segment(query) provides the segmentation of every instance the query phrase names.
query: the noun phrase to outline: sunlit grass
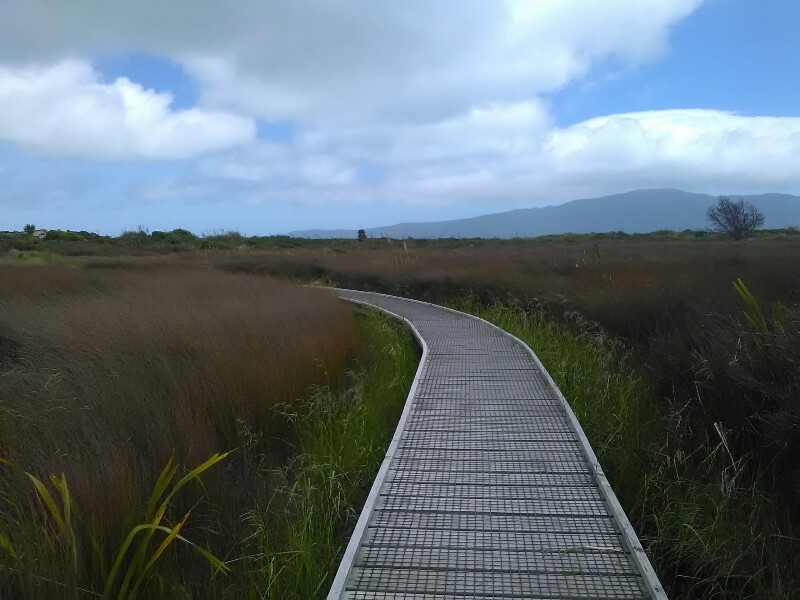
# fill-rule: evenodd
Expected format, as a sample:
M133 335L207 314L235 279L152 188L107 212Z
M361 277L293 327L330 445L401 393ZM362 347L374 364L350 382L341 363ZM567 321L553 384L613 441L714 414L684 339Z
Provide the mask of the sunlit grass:
M756 479L741 477L742 463L734 460L726 444L725 431L711 435L700 424L691 422L691 414L685 407L657 403L651 385L628 364L630 353L592 324L573 314L572 324L558 323L537 310L525 310L518 304L497 302L485 307L470 301L455 306L484 318L524 340L534 349L570 403L595 450L612 485L637 530L661 577L676 598L796 598L800 593L800 541L793 530L794 517Z
M352 385L346 390L336 393L326 386L321 387L305 402L293 408L290 416L299 438L298 455L276 475L283 482L262 510L249 513L248 520L252 530L251 551L242 558L246 569L251 575L247 589L227 590L226 597L276 598L322 598L326 596L344 550L395 428L417 366L417 358L408 330L375 313L361 321L365 338L371 340L369 353L351 373Z

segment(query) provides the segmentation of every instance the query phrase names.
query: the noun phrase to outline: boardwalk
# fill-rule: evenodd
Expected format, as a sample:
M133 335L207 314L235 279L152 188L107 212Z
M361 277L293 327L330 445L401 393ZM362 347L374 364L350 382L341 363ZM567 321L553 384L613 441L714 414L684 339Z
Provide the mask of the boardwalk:
M426 600L504 598L666 598L635 534L612 492L575 417L536 357L523 343L478 319L431 305L377 294L337 290L343 298L377 306L407 320L423 344L422 361L398 428L352 537L328 598L332 599L369 600Z

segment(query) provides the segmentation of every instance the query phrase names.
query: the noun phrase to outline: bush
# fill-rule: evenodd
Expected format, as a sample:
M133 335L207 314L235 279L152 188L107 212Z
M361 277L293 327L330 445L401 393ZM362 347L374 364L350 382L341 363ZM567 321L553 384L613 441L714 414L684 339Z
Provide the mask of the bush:
M189 231L184 229L179 228L171 231L170 234L170 239L178 240L185 243L192 243L197 242L199 238L196 235Z
M200 250L223 250L241 247L246 244L246 239L237 231L223 231L221 230L217 232L205 233L199 243Z
M45 241L54 241L56 240L74 242L86 242L88 239L79 233L54 229L56 230L48 230L45 237Z
M145 230L141 228L135 231L125 231L117 238L124 243L131 243L141 245L150 241L149 233Z
M176 229L170 232L158 231L152 232L151 237L153 240L161 243L166 243L175 247L182 246L197 246L199 243L199 238L189 231L182 229Z

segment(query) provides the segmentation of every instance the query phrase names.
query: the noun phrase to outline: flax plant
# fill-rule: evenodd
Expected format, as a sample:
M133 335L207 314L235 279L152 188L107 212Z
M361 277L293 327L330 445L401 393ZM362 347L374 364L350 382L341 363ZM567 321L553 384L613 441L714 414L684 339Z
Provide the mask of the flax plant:
M136 526L132 529L121 546L107 579L103 594L104 598L116 598L120 600L136 598L141 585L151 568L173 542L179 541L191 547L207 560L214 571L225 573L230 572L230 567L207 550L191 542L179 534L189 516L189 512L172 528L161 524L172 499L178 491L191 481L198 480L201 474L228 456L230 452L215 454L173 484L178 468L171 458L158 478L147 504L144 523ZM157 530L167 534L163 541L152 553L148 554L148 548ZM115 587L126 557L128 558L128 567L122 580L115 592ZM138 544L134 545L134 539L140 538Z

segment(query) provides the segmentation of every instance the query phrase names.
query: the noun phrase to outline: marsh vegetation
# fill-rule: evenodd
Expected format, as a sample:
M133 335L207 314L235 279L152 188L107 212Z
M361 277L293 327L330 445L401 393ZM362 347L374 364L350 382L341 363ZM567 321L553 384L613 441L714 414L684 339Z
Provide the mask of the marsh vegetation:
M498 241L473 240L378 242L257 253L223 260L219 267L235 271L329 280L340 286L386 292L460 306L493 320L531 342L574 406L669 590L677 597L762 598L794 598L800 596L800 543L798 539L800 486L800 240L792 230L735 242L707 235L661 233L648 236L559 236L547 239Z
M152 265L122 269L16 266L0 269L0 596L25 598L106 597L313 597L326 587L395 424L417 361L408 334L377 316L356 317L350 308L327 292L194 266Z
M8 263L62 263L81 266L82 277L121 282L146 270L153 279L174 269L197 271L222 281L247 281L248 286L268 285L270 277L391 293L454 305L486 317L529 341L573 404L624 505L672 596L692 598L796 598L800 593L799 537L800 465L800 237L795 229L755 233L749 240L734 242L706 232L662 232L650 235L556 236L531 240L368 240L315 241L278 238L261 244L221 238L217 247L162 252L145 245L83 254L11 250ZM314 567L308 562L300 571L261 561L255 570L276 574L274 581ZM218 451L244 447L242 443L210 446L182 463L192 467ZM338 360L324 359L332 389L353 387L335 382L348 353ZM209 571L208 562L184 547L180 555ZM248 454L236 452L208 472L209 483L221 466ZM303 550L291 555L301 562L317 555ZM286 582L270 587L272 597L280 597L282 587ZM298 375L305 386L318 370ZM14 342L4 342L13 356L19 353ZM161 467L169 456L154 460L151 469ZM288 396L309 399L299 388ZM40 476L60 470L38 467ZM263 536L281 529L260 527ZM306 490L325 490L324 485L315 483ZM143 495L153 487L151 483L140 487ZM283 532L284 539L304 537ZM330 414L310 409L304 414ZM32 494L29 481L20 484ZM325 491L314 502L330 497Z

